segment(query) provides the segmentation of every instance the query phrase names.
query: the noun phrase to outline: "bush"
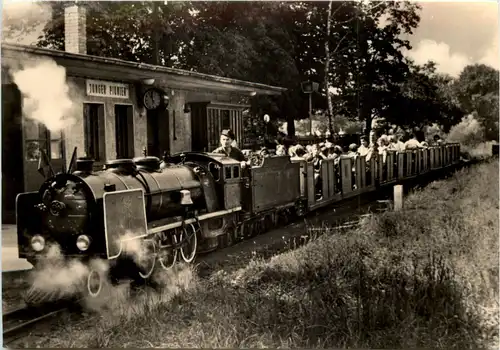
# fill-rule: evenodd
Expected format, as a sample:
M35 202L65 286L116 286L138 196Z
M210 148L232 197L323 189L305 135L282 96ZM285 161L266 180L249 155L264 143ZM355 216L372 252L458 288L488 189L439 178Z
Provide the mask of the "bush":
M492 155L492 145L498 143L495 141L486 141L486 135L484 127L482 125L473 114L471 114L463 118L460 123L452 127L449 133L445 138L446 142L460 142L462 155L466 158L484 158Z
M471 114L464 117L460 123L456 125L451 128L449 133L446 138L446 142L457 142L465 146L473 147L485 141L484 129L480 122L474 117L475 116Z

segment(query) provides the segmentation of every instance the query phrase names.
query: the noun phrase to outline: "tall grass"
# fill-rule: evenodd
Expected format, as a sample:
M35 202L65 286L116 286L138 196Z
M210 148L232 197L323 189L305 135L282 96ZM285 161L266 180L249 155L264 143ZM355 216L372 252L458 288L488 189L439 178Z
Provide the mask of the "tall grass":
M254 260L247 266L233 273L219 273L206 280L195 279L187 269L180 277L182 288L164 289L169 298L142 297L148 306L136 307L132 318L129 306L92 320L85 326L40 342L39 346L123 347L367 347L371 348L438 347L454 348L491 347L498 343L498 230L498 159L457 173L447 180L435 182L426 188L407 197L404 211L385 213L365 220L359 229L341 234L323 235L302 247L273 257L268 260ZM132 299L120 304L130 305Z

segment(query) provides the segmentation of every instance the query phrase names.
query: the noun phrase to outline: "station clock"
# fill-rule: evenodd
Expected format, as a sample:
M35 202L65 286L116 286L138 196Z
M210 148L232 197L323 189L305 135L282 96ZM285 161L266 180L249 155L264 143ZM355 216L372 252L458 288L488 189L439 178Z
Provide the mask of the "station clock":
M146 109L150 110L154 110L158 108L162 103L163 95L158 89L149 89L144 92L142 101Z

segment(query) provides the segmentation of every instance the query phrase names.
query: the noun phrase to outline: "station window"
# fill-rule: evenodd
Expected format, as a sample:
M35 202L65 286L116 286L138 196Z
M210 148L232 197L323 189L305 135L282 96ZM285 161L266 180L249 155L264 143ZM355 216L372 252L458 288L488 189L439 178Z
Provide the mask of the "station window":
M231 177L231 167L226 167L225 170L225 179L230 179Z
M134 154L133 108L132 105L127 105L115 104L115 130L116 152L116 159L125 158L132 158Z
M61 159L63 158L62 139L62 132L58 131L60 132L51 132L50 135L50 158L53 159Z
M61 131L55 132L51 132L42 124L30 119L25 119L24 123L25 137L25 150L26 154L25 157L27 161L37 161L40 157L42 149L50 159L63 159L63 152L62 145L63 139Z
M101 156L104 152L104 104L86 103L84 106L84 144L86 156L95 160L96 161L100 161L103 157Z
M239 168L238 166L234 166L233 169L233 178L239 178Z
M228 110L222 110L221 113L221 117L222 129L228 129L231 127L230 118L230 111Z

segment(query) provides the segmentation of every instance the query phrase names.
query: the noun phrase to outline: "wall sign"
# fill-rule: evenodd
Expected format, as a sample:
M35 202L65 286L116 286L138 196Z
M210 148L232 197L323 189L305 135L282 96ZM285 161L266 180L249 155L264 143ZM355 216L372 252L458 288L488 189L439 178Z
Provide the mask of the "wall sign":
M129 85L127 84L87 79L86 82L86 87L87 95L91 96L105 97L129 99Z

